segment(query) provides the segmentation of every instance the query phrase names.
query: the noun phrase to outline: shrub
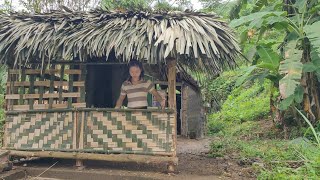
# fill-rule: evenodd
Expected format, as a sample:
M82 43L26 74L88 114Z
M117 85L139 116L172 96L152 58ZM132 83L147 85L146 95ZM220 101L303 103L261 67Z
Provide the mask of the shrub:
M220 76L214 79L205 79L200 81L202 92L204 99L205 103L209 103L211 106L213 112L219 111L221 108L221 106L230 94L235 87L235 84L237 79L241 74L242 76L242 69L235 71L226 71Z
M223 104L222 108L219 112L209 115L209 119L208 126L210 133L216 133L220 131L225 127L223 121L234 121L243 122L257 120L264 118L268 115L270 108L269 103L270 103L268 87L270 85L267 81L261 86L257 81L256 83L250 84L246 87L241 87L234 89Z

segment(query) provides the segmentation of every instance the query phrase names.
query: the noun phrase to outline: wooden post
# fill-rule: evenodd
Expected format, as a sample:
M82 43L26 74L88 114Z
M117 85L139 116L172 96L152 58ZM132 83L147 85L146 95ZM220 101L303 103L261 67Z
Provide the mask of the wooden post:
M173 139L173 150L174 158L176 155L176 151L177 137L176 133L177 129L177 121L176 102L176 60L172 58L168 58L167 60L168 68L168 96L169 108L173 110L174 110L174 125L172 133ZM175 165L171 163L169 163L167 169L169 172L173 172L174 171L174 167Z
M176 111L176 60L172 59L169 59L167 60L168 64L168 90L169 88L168 96L169 108L175 111Z
M75 112L75 113L77 128L77 139L78 143L77 141L78 148L76 149L81 149L82 151L83 147L83 143L84 139L83 139L84 134L83 129L84 131L84 112L80 112L79 111ZM83 160L79 159L76 159L76 168L77 166L78 170L82 170L84 169ZM77 117L81 117L80 119Z

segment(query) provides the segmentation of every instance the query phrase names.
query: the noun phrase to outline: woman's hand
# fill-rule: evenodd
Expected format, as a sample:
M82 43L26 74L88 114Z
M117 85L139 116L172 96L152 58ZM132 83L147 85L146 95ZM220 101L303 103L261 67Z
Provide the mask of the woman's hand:
M162 109L166 108L165 107L165 105L166 99L160 96L160 95L155 89L152 91L151 92L155 97L160 104Z
M162 99L162 101L160 103L162 109L165 109L165 104L166 100L164 99Z
M116 106L113 108L117 109L121 109L120 108L122 105L124 98L125 100L126 95L121 95L121 93L116 103Z

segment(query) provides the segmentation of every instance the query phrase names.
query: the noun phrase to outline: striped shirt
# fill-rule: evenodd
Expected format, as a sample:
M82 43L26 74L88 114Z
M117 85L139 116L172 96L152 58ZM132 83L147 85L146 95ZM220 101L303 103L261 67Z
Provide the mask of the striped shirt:
M121 89L121 95L127 95L128 101L128 108L135 108L144 107L148 106L147 98L147 94L154 90L154 86L152 82L150 80L146 81L147 80L143 80L138 84L133 85L130 81L126 81L122 84Z

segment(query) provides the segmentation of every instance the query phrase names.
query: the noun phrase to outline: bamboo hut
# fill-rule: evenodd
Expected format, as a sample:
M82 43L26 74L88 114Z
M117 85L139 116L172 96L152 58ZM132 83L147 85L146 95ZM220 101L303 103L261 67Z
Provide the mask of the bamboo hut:
M170 170L177 162L177 125L176 90L180 87L180 91L189 93L182 93L182 99L199 96L198 91L188 89L197 86L188 73L193 70L206 72L216 76L225 68L234 67L239 48L230 28L214 14L206 14L195 12L107 12L99 10L89 12L66 12L56 11L45 14L34 14L16 13L0 15L0 63L8 65L8 76L5 100L6 113L3 149L8 150L10 155L17 156L31 156L65 158L76 159L78 164L87 159L95 160L118 161L155 162L161 161L168 162ZM126 64L132 59L137 59L143 63L148 75L155 83L167 90L168 107L164 110L151 107L147 109L113 109L121 84L126 79ZM201 105L200 101L194 102L190 101L189 108L183 109L181 127L187 126L186 114ZM188 134L184 128L182 134Z

